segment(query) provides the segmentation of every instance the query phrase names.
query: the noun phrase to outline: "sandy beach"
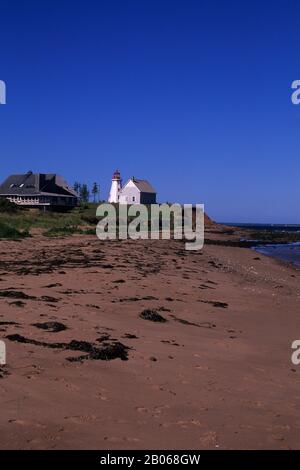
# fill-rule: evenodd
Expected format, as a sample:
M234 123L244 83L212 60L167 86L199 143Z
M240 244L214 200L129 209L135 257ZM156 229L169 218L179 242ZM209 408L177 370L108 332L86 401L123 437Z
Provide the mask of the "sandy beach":
M1 368L0 381L1 413L0 417L1 449L300 449L300 368L291 363L291 342L300 337L300 272L295 268L245 248L208 244L203 251L186 252L182 241L118 241L101 242L93 236L79 236L51 239L37 235L21 241L0 241L0 339L5 340L7 348L7 366ZM227 234L212 234L210 238L227 239Z

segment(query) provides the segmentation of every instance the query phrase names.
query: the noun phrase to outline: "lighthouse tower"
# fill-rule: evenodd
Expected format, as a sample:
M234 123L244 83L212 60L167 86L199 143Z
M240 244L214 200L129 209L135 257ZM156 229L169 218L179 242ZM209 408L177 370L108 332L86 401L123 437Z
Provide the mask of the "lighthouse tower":
M119 170L116 170L113 174L110 192L108 202L111 203L117 203L119 200L119 192L121 189L121 176Z

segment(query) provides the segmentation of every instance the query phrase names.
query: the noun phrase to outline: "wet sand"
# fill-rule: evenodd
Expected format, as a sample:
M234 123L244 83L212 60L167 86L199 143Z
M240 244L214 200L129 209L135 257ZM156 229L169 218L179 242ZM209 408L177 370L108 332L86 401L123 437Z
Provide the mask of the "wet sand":
M0 449L300 449L300 368L291 363L291 342L300 338L300 272L295 268L245 248L209 244L200 252L186 252L182 241L132 241L100 242L92 236L77 236L50 240L37 235L20 242L0 241L0 338L6 341L8 365L0 370L1 430Z

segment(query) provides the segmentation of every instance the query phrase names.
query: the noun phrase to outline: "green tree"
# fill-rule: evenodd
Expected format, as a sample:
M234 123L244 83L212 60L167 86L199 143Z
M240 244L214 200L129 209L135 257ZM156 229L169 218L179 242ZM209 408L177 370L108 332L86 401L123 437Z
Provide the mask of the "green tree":
M82 184L80 188L80 197L82 201L82 202L87 203L89 201L90 197L90 193L87 185L86 184Z
M96 196L97 196L99 192L99 188L97 183L95 182L94 181L92 189L93 199L94 204L96 201Z
M81 186L81 184L80 183L76 181L73 186L73 188L77 194L80 194Z

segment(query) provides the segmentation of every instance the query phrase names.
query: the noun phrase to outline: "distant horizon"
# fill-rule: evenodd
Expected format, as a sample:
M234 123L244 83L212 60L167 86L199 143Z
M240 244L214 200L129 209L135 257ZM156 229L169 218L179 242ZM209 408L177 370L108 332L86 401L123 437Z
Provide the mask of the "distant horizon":
M47 171L34 170L30 169L30 170L16 172L16 174L24 174L30 171L34 173L41 173L60 174L72 188L76 182L88 185L90 191L94 182L95 182L99 185L100 189L100 201L106 200L107 202L111 180L110 178L108 182L105 182L105 185L108 189L106 194L103 193L103 186L100 180L94 180L91 178L89 178L89 184L85 181L80 181L80 177L72 181L67 177L63 174L51 170ZM235 220L225 222L212 216L209 211L205 210L206 214L214 221L219 224L226 225L265 225L300 226L300 222L289 222L275 221L261 221L257 222L255 219L251 221L247 220L242 222L242 217ZM180 201L160 200L159 196L159 192L157 189L158 199L158 203L161 204L169 202L169 203L190 204L203 203L203 201ZM10 175L14 173L8 172L4 178L0 182L0 184ZM123 183L132 176L133 175L123 178ZM92 196L91 194L89 203L93 203ZM204 200L204 205L206 208L207 205Z
M299 227L300 229L300 222L299 224L279 223L275 223L255 222L236 222L230 221L232 222L216 222L219 224L224 225L243 226L270 226L295 227Z

